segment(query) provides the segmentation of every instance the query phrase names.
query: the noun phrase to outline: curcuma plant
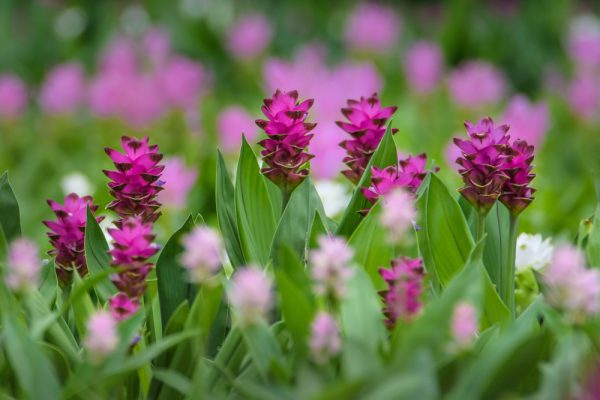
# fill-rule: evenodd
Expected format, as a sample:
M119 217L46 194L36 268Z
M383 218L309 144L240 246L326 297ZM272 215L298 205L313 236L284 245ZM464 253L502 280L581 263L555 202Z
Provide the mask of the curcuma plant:
M51 249L43 261L37 245L21 235L18 202L5 173L0 180L0 254L2 279L0 285L0 393L3 398L50 399L391 399L598 398L593 383L599 373L600 319L600 273L588 265L600 266L600 214L583 222L574 245L560 244L554 248L540 237L517 236L518 217L533 200L533 146L510 137L509 126L495 126L490 117L465 125L469 137L455 140L461 152L457 162L464 186L456 192L445 185L434 167L428 170L426 154L398 158L389 119L397 108L382 106L377 95L349 101L339 126L352 137L340 144L347 152L345 176L357 186L340 220L330 219L310 178L309 141L320 132L317 124L307 121L312 100L299 101L299 93L277 91L262 107L266 120L256 120L267 136L260 142L262 163L244 138L233 183L222 155L217 155L215 196L217 228L209 226L200 215L192 215L165 243L157 244L154 224L161 216L159 196L163 186L161 150L146 138L122 137L122 151L106 149L115 169L106 171L114 221L105 240L94 199L70 194L62 202L49 201L56 219L46 221Z

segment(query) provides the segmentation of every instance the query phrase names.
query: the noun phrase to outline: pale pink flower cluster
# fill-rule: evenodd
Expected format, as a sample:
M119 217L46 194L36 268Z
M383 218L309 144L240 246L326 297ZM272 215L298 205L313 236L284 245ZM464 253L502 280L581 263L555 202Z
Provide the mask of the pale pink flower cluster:
M5 119L15 119L21 116L27 105L27 88L21 79L15 75L9 74L0 75L0 118Z
M395 190L383 197L382 210L380 217L380 223L388 230L388 240L393 244L401 242L406 239L406 234L413 225L417 216L417 212L413 195L401 187Z
M513 140L520 139L525 140L528 144L536 146L536 147L542 143L544 137L548 130L549 122L549 115L548 106L542 102L536 104L531 102L528 98L523 95L517 95L511 98L500 120L510 126L510 135Z
M469 61L459 66L453 71L450 74L447 82L451 97L457 105L468 108L476 109L496 103L501 100L506 90L506 80L502 72L494 66L484 61Z
M311 334L309 342L309 346L311 351L311 355L314 361L319 364L323 364L340 352L342 347L342 341L341 339L338 325L335 319L328 313L321 311L316 316L311 325Z
M8 287L18 292L31 290L37 288L41 266L41 262L39 258L39 249L37 245L29 239L21 238L15 240L10 244L6 266L5 275L5 281Z
M49 114L68 114L72 113L82 104L85 99L86 82L82 66L77 63L65 63L57 66L48 73L40 90L39 97L39 102L43 111Z
M552 305L563 310L569 319L575 322L583 321L587 317L595 315L600 311L600 270L586 268L584 255L576 248L570 245L564 244L556 247L553 254L552 260L544 275L544 281L546 285L546 299Z
M98 311L90 317L87 323L87 334L84 340L84 346L92 362L97 363L101 362L105 357L114 351L119 343L119 339L117 331L117 322L109 312L105 311Z
M477 336L478 328L478 323L477 310L472 304L465 302L460 302L455 307L452 315L451 324L451 331L454 342L459 348L466 348L470 346Z
M196 181L198 174L196 170L192 168L187 168L183 160L178 157L173 157L164 162L165 167L162 173L161 179L164 183L162 187L164 189L158 193L158 200L164 207L175 209L181 209L185 207L187 203L189 191L193 186Z
M191 232L183 237L182 242L184 250L181 256L181 263L187 269L191 283L204 283L214 276L219 271L221 264L221 256L223 252L223 244L220 236L214 229L204 226L199 226L194 228Z
M266 17L260 14L249 14L242 17L234 24L229 32L227 46L233 56L238 59L242 60L246 60L254 58L261 54L270 43L272 36L272 28L270 23Z
M347 47L359 51L365 51L377 53L385 53L391 50L397 42L399 38L402 25L401 21L394 8L382 5L372 2L365 2L360 4L353 10L346 23L345 30L345 42Z
M244 326L255 324L265 319L273 304L272 285L270 278L266 275L264 271L255 266L249 266L237 270L233 275L228 293L229 301L233 308L239 324Z
M318 238L319 248L315 249L310 252L310 260L312 268L311 274L315 284L315 292L320 295L339 300L345 295L347 288L347 281L353 276L353 271L350 264L354 254L352 250L343 238L339 237L324 235Z
M340 119L340 106L346 103L348 98L358 98L380 91L382 85L382 81L374 65L368 62L363 63L344 61L334 66L327 65L325 51L317 46L307 46L299 51L291 62L278 59L270 59L265 62L263 72L267 92L271 93L278 89L285 91L296 90L305 98L312 98L316 101L311 109L311 120L318 121L318 135L315 135L310 144L309 151L316 156L311 162L311 174L317 179L330 179L337 176L344 166L343 161L346 152L337 144L346 139L346 133L338 127L335 122Z
M417 93L425 94L430 92L437 88L441 79L443 71L443 55L441 49L436 43L427 41L418 41L411 46L405 55L404 66L405 79L409 87Z
M242 142L242 134L244 134L248 142L253 142L257 136L258 130L253 117L243 108L235 105L227 107L221 111L217 118L217 128L220 148L227 153L231 153L239 150Z

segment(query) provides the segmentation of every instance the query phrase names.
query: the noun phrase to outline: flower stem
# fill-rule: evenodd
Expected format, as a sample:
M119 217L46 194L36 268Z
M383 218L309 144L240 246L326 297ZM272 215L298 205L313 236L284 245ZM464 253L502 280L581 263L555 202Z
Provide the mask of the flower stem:
M291 191L287 190L283 190L281 191L282 195L282 208L281 212L283 213L291 196Z
M509 229L508 254L507 261L500 272L500 278L499 282L500 296L509 309L513 318L515 318L515 265L516 251L517 229L517 217L512 215L511 214Z
M477 222L476 241L478 242L482 239L485 232L485 224L486 214L481 212L480 211L477 215Z

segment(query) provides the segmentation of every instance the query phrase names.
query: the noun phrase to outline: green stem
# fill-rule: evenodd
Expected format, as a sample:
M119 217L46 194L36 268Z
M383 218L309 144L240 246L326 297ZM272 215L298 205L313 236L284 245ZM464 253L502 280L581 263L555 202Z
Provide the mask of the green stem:
M478 242L483 238L485 231L485 226L486 214L481 212L480 211L477 215L477 225L476 238L476 242Z
M235 354L242 342L242 338L241 333L238 328L233 327L229 332L223 343L221 348L216 356L214 361L219 365L228 366L230 361L235 355ZM207 387L209 392L215 387L221 375L214 367L208 371L207 382Z
M283 190L281 191L282 195L282 208L281 212L283 213L291 196L291 192L287 190Z
M509 309L513 318L515 317L515 264L516 252L517 230L517 217L511 215L509 229L508 254L507 261L500 272L499 287L501 297Z

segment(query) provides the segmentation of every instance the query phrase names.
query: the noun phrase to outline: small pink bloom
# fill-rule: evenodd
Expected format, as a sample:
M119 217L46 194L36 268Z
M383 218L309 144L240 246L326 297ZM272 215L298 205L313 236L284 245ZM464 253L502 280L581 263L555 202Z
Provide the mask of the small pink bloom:
M586 120L593 120L597 119L598 112L600 109L600 80L596 75L589 73L584 73L575 77L569 84L567 88L567 93L568 101L572 111L580 117Z
M253 142L257 135L257 128L253 118L246 110L239 106L229 106L221 111L217 120L217 126L220 146L226 153L231 153L239 150L242 142L242 134L244 134L248 142Z
M340 352L342 347L342 341L341 339L338 325L334 318L328 313L322 311L318 313L313 321L311 328L311 335L309 345L312 357L318 364L323 364Z
M186 206L189 191L193 186L196 181L198 175L196 169L188 169L181 158L174 157L165 161L165 167L162 174L161 179L164 182L163 189L158 195L157 200L166 207L181 209Z
M82 67L76 63L66 63L58 66L51 71L47 77L41 89L39 102L42 108L46 113L53 114L60 114L71 113L80 105L84 98L85 89L85 79Z
M364 196L373 204L382 196L385 196L397 188L403 188L413 193L417 191L429 171L425 169L428 157L423 153L416 156L408 156L407 158L400 160L397 166L390 166L382 169L376 167L372 167L371 185L367 188L362 188Z
M492 65L482 61L471 61L463 64L449 74L448 85L453 100L460 106L476 109L500 101L504 94L506 89L506 85L505 78L501 71Z
M220 268L221 264L221 255L223 251L223 244L219 234L215 230L205 226L200 226L193 229L190 233L183 237L182 242L184 249L181 259L181 263L188 271L191 282L197 283L201 283L205 282L216 274Z
M271 281L263 271L257 267L253 266L249 266L237 270L232 277L230 289L228 293L230 303L233 307L237 315L238 321L241 325L249 325L254 324L263 320L273 304L272 291L272 285Z
M538 146L542 141L548 129L549 121L549 114L547 105L544 103L535 104L531 102L523 95L516 95L510 101L505 110L501 120L510 126L510 131L512 139L521 139L526 140L530 145Z
M258 14L252 14L244 16L237 21L229 32L228 39L228 48L235 58L244 60L253 58L263 52L270 42L272 35L272 30L271 25L267 19L262 15Z
M386 323L391 329L399 318L408 321L412 319L421 309L421 303L420 298L423 282L423 268L421 259L411 259L407 257L392 260L390 269L379 268L379 272L382 277L389 287L385 290L380 292L385 304L383 312L387 318Z
M87 100L92 113L100 117L115 117L122 113L124 109L124 93L128 92L130 85L130 79L134 79L134 75L125 75L120 73L100 71L91 81L88 90Z
M383 199L383 209L380 218L380 223L388 230L388 240L393 244L401 242L404 240L407 233L412 227L417 216L414 195L401 188L396 188Z
M436 43L425 41L419 41L408 50L404 64L404 71L407 83L416 93L428 93L435 89L439 84L443 70L443 56L440 48Z
M109 307L111 315L118 321L122 321L130 317L137 312L140 306L138 298L129 298L126 293L121 292L118 293L109 300Z
M144 54L148 57L151 62L153 67L156 68L161 67L167 60L171 52L171 42L168 34L163 28L154 27L147 30L143 38L143 46Z
M20 238L13 241L10 245L6 264L5 279L6 285L15 291L26 291L35 289L38 285L41 266L41 262L38 255L40 250L35 243L28 239Z
M600 23L596 17L591 15L586 15L576 18L572 23L569 32L567 47L568 54L575 63L577 68L581 70L590 70L600 66Z
M203 91L207 84L207 74L202 64L195 62L188 58L181 56L175 56L169 60L159 73L159 80L162 93L168 103L173 107L188 109L196 107Z
M132 126L137 127L143 127L160 118L164 113L166 106L165 101L162 95L162 89L156 77L144 75L134 75L127 77L120 94L121 98L118 111L121 117Z
M114 73L122 75L130 75L138 73L138 65L136 53L136 45L133 39L125 36L121 36L114 39L109 45L102 55L100 61L100 71L105 72Z
M461 157L462 153L460 148L455 144L453 140L450 140L446 145L444 154L446 162L452 168L457 171L460 169L460 165L455 161ZM463 133L456 133L455 136L461 136Z
M451 330L454 341L461 348L465 348L471 345L477 335L478 329L477 311L474 306L466 302L461 302L455 306L452 316L451 325Z
M366 2L361 4L353 10L346 24L345 31L345 42L348 47L355 50L364 51L371 51L377 53L384 53L388 51L396 44L400 34L401 28L401 21L394 8L389 7L374 3Z
M310 259L312 268L311 275L315 284L315 292L320 295L339 300L345 295L347 288L347 281L353 276L353 271L350 265L354 254L352 248L349 247L343 238L323 235L318 240L319 248L310 252Z
M5 74L0 76L0 118L12 119L20 117L27 105L27 90L24 83L15 75Z
M119 342L119 337L117 331L117 322L109 312L103 311L98 311L90 317L87 323L87 334L84 343L85 348L89 355L92 361L98 363L115 350Z

